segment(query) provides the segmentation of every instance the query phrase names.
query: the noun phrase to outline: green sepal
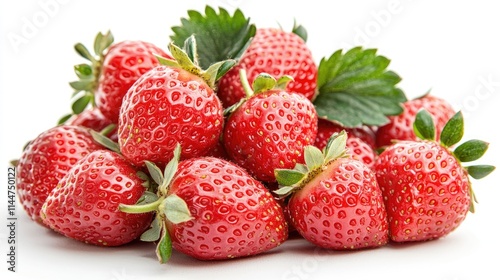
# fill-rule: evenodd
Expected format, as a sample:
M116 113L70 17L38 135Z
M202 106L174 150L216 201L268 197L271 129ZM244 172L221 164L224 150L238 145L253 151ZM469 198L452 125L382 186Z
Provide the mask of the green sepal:
M198 65L198 58L197 49L196 40L194 40L194 35L192 35L185 40L183 48L190 60L196 65Z
M150 226L150 228L143 233L141 234L140 239L141 241L148 242L154 242L159 240L161 235L161 229L163 221L162 222L161 216L157 214L154 219Z
M474 139L463 143L454 150L453 153L459 161L464 162L469 162L474 161L482 157L487 150L489 145L489 143L479 140Z
M103 55L104 51L109 47L110 47L114 40L114 38L110 31L107 31L106 35L100 32L99 32L96 37L94 41L94 53L100 56Z
M78 78L83 79L88 79L92 77L93 73L92 68L90 65L86 64L79 64L74 66L74 71ZM70 84L71 86L71 83Z
M158 61L160 65L162 65L174 68L182 68L179 64L175 59L171 59L163 57L159 55L155 55L155 56Z
M204 79L211 88L215 88L215 86L216 82L234 66L236 65L236 61L234 60L227 60L223 61L217 62L213 64L204 71L203 70L200 76Z
M348 136L345 130L343 130L339 133L335 133L331 135L324 150L325 158L325 162L329 162L338 158L343 157L346 155L346 145L348 137Z
M73 115L72 113L68 114L67 114L60 118L58 121L57 125L61 125L63 124L70 119Z
M175 224L177 224L191 220L193 218L190 213L187 203L181 198L175 194L171 194L165 198L162 202L159 207L160 213L164 214L169 221Z
M75 51L82 57L92 62L95 62L96 60L87 48L81 43L76 43L74 46Z
M442 130L440 136L440 140L439 138L441 144L446 147L450 147L458 143L462 138L464 134L464 120L463 115L461 111L459 111L446 123Z
M292 31L292 33L296 34L298 36L305 42L307 42L308 34L306 29L301 25L297 25L297 23L295 19L294 21L294 25Z
M387 116L403 113L402 102L407 100L402 90L395 86L402 80L396 73L387 70L390 60L377 54L377 49L363 49L359 47L355 47L344 54L339 50L333 53L330 57L322 59L318 68L317 93L314 102L319 117L335 121L345 127L355 127L363 125L378 126L386 124L389 120Z
M157 201L160 198L154 193L149 191L145 191L136 203L136 205L147 205Z
M172 56L180 66L183 69L195 75L200 76L201 72L202 71L200 67L193 62L185 51L176 45L172 42L168 45L168 48ZM187 39L193 42L195 41L194 36L193 34L191 37Z
M287 86L290 82L294 80L294 79L292 76L288 75L283 75L282 77L278 78L278 79L274 88L277 89L285 90Z
M170 259L172 252L172 242L167 229L165 222L163 220L161 227L160 241L158 243L156 249L156 254L158 259L161 264L166 263Z
M475 165L473 166L469 166L465 167L466 170L471 177L475 179L481 179L485 177L495 170L496 167L495 166L487 165Z
M9 160L9 164L13 167L17 167L19 163L19 159L14 159L10 161Z
M173 153L173 157L166 166L164 171L163 180L159 186L158 188L161 195L166 195L168 191L168 188L174 176L177 171L181 153L181 146L178 142Z
M100 133L93 130L90 130L90 133L95 141L108 149L112 151L117 153L121 153L120 150L118 143L115 142L109 138Z
M436 135L434 122L429 112L424 109L420 109L416 115L413 125L413 130L416 136L421 139L424 140L434 140Z
M254 80L252 84L253 92L256 94L268 91L274 88L276 84L276 80L274 77L267 73L260 73Z
M320 149L312 145L309 145L304 148L304 157L307 168L310 171L314 170L322 166L325 160L325 158L322 153Z
M149 161L145 161L146 168L147 168L150 175L156 184L160 185L162 184L164 180L163 173L155 164Z
M274 191L273 192L280 196L285 196L289 195L295 191L295 190L299 188L296 186L281 186L280 188Z
M291 186L296 184L300 182L305 176L307 171L306 172L302 172L294 169L291 170L287 169L275 169L274 173L278 183L281 186Z

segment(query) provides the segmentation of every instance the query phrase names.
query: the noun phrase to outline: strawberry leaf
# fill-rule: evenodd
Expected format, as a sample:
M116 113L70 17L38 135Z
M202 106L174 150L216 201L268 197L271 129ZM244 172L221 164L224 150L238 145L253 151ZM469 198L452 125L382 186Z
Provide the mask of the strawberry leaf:
M274 173L275 173L276 178L279 185L284 186L291 186L296 184L302 180L305 176L306 172L302 172L297 170L279 169L276 169Z
M188 221L193 219L188 208L187 203L177 195L173 194L166 197L162 202L160 206L160 211L165 214L166 218L173 223L176 224Z
M328 58L323 58L318 68L318 94L314 101L319 116L339 123L345 127L355 127L363 124L378 126L388 122L387 116L400 114L403 110L401 103L407 100L402 90L395 86L401 79L396 73L386 70L391 60L376 54L376 49L364 49L356 47L343 54L341 49L337 51Z
M193 10L188 10L188 18L181 18L181 25L172 27L173 35L170 36L171 40L178 46L182 46L187 38L195 33L198 47L199 62L202 69L206 69L212 64L216 62L228 59L233 59L238 60L248 46L251 39L255 34L256 28L254 24L250 24L250 20L244 16L241 10L237 9L232 16L224 8L219 8L219 14L212 7L206 6L204 14Z
M346 151L346 145L348 136L345 130L343 130L339 133L334 133L329 139L326 146L324 151L325 159L325 163L329 162L345 155Z
M162 171L153 163L149 161L145 161L145 164L151 177L157 185L162 185L164 178Z
M161 215L156 215L155 218L151 224L149 229L144 232L140 237L140 240L146 242L154 242L160 239L161 231L162 220L160 216Z
M465 168L470 176L475 179L481 179L485 177L495 170L495 166L487 165L474 165L476 166L471 166L465 167Z
M413 124L413 129L416 136L421 139L426 140L434 140L435 138L435 127L434 122L430 113L423 109L421 109L417 114L415 118L415 120Z
M449 147L454 145L459 142L462 138L464 133L464 120L462 112L457 112L446 124L443 129L440 136L440 141L445 147Z
M454 154L461 162L469 162L474 161L482 157L488 148L489 144L489 143L479 140L473 139L475 140L470 140L462 144L455 149Z
M161 264L165 263L170 259L172 252L172 242L167 229L165 222L162 222L161 231L161 235L160 240L157 245L156 252L157 257Z

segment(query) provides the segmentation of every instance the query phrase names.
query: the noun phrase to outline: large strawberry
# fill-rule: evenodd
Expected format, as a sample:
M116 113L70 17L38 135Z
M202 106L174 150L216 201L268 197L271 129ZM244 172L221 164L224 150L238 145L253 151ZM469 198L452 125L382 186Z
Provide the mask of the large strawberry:
M203 157L185 160L178 163L181 146L177 146L172 160L167 166L164 173L148 162L148 170L158 184L158 199L147 205L121 205L122 211L134 213L156 210L157 214L150 229L140 238L145 241L158 241L157 256L162 263L167 261L172 253L171 248L200 260L220 260L255 255L269 250L278 246L288 238L288 230L282 208L267 189L258 181L253 178L242 168L228 161L211 157Z
M421 97L404 102L403 107L404 111L399 115L389 117L390 122L377 130L376 137L377 146L380 147L386 146L391 144L396 140L416 140L417 138L413 130L413 122L417 113L421 109L425 109L432 115L434 123L436 124L436 136L438 140L441 131L446 123L455 113L454 109L452 107L445 99L428 94Z
M198 65L196 57L196 47L194 36L188 39L185 46L188 53L171 43L168 48L176 60L161 58L163 65L155 67L141 77L130 89L124 98L120 113L120 117L118 125L119 143L122 154L135 165L140 166L147 160L162 166L166 165L172 157L176 143L181 143L183 148L182 159L202 156L215 147L222 131L223 123L223 115L221 102L214 92L215 81L233 65L233 61L225 61L214 64L206 70L202 70Z
M123 97L134 82L143 74L159 64L155 55L159 55L165 57L170 57L162 49L151 43L138 40L130 40L113 43L114 39L111 33L109 32L105 34L99 33L96 37L94 44L94 56L82 43L75 44L75 49L81 56L90 61L90 64L81 64L75 66L75 72L81 80L69 83L77 92L84 91L83 95L77 99L73 105L73 109L74 113L79 114L86 106L89 102L94 103L104 116L114 123L118 122L119 113Z
M231 112L227 119L223 135L223 143L230 158L238 164L246 169L259 180L269 182L275 181L274 168L293 168L297 162L303 162L303 151L305 146L313 144L317 133L317 126L318 118L314 107L310 100L300 94L289 92L284 89L290 76L285 76L277 81L271 76L265 73L260 74L254 81L253 86L254 93L248 83L242 70L242 81L248 96L227 110Z
M384 196L390 227L390 238L395 242L419 241L439 238L448 234L457 228L465 218L469 209L473 211L473 201L474 197L468 175L478 179L488 175L495 167L483 165L464 167L460 163L473 161L481 157L489 145L483 141L475 140L464 142L453 151L448 148L461 140L463 133L463 118L460 112L454 115L444 127L441 134L439 143L434 140L436 131L431 115L426 110L420 110L415 120L415 134L424 140L413 140L400 141L388 147L379 157L376 163L375 168L377 179Z
M139 201L146 191L144 184L145 174L138 171L132 166L118 153L108 150L98 150L87 155L74 164L72 168L59 182L56 188L54 188L43 205L41 212L41 216L45 224L54 230L70 238L87 243L102 246L118 246L131 242L141 235L150 225L153 213L145 213L138 215L124 213L118 209L120 204L134 204Z
M313 98L316 88L317 68L310 50L303 39L295 33L273 28L259 28L256 33L255 36L241 58L238 64L221 79L219 84L218 94L225 108L234 104L246 96L245 91L240 81L239 71L243 69L247 72L249 84L262 72L268 73L277 79L282 76L287 75L291 76L294 80L287 85L287 91L299 93L305 95L309 100Z
M299 164L293 169L276 169L276 175L280 188L275 192L281 195L286 195L292 193L288 203L288 208L293 226L306 239L314 244L323 248L342 250L358 249L382 246L388 242L388 228L387 217L380 188L378 186L374 172L367 166L360 161L349 158L345 149L347 138L345 130L338 134L334 134L325 148L323 153L314 146L306 146L305 157L305 165Z
M41 221L39 212L49 193L55 188L59 181L76 163L80 159L91 152L104 148L95 142L88 129L77 126L62 125L47 130L37 136L34 140L30 142L22 153L17 166L16 181L19 200L31 219L40 223Z

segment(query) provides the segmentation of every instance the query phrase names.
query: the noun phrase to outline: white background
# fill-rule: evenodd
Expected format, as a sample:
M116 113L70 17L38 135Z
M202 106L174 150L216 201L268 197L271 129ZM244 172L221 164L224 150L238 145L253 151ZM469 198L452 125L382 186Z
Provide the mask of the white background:
M72 49L75 42L82 42L90 46L97 31L113 30L116 41L141 39L165 47L169 41L170 27L179 24L188 9L203 10L206 2L198 1L139 1L82 1L31 0L27 1L1 1L0 98L1 179L0 188L0 279L92 279L123 280L146 279L369 279L425 279L432 280L499 279L498 254L500 247L498 240L498 201L500 194L498 171L483 180L473 182L479 201L476 214L470 215L460 227L446 238L431 242L384 247L379 249L350 252L335 252L316 249L302 239L293 239L276 249L257 257L217 262L202 262L175 252L169 264L161 265L155 260L153 244L135 244L118 248L101 248L82 244L59 236L31 222L18 204L17 213L17 273L7 272L7 169L9 160L18 157L25 142L54 125L69 109L71 90L67 83L76 79L71 66L83 62ZM294 18L309 30L308 43L317 61L339 49L359 45L378 49L380 54L392 59L390 67L404 78L400 85L410 99L429 91L448 100L457 110L462 109L466 117L466 139L477 138L491 142L490 150L480 163L498 165L500 141L498 135L500 80L500 21L496 1L400 1L396 0L360 1L277 1L221 0L208 2L213 7L221 6L231 11L239 6L259 27L292 27Z

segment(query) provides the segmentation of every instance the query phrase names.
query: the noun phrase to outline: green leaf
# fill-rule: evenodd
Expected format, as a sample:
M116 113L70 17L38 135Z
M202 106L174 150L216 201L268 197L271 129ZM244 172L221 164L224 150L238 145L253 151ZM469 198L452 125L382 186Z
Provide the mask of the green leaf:
M275 78L269 74L267 73L260 73L254 80L252 86L254 93L260 93L268 91L274 88L277 82Z
M283 169L275 169L275 171L274 171L278 184L282 186L291 186L296 184L302 180L305 177L306 173L299 171L295 170Z
M196 65L198 65L198 61L197 48L195 37L196 36L192 35L187 38L184 43L184 47L183 48L186 53L191 61Z
M145 164L151 177L154 181L156 183L159 185L160 185L163 183L164 179L163 172L153 163L149 161L145 161Z
M102 134L93 130L90 130L90 132L94 140L98 143L112 151L117 152L115 153L120 153L119 145L115 142L109 138Z
M325 159L321 150L314 146L310 145L309 145L305 147L304 152L304 157L306 165L309 171L311 171L317 169L317 168L322 166L325 160Z
M305 42L307 42L308 34L307 35L307 30L301 25L297 25L296 21L294 21L294 26L292 32L293 33L297 35Z
M59 119L57 124L59 125L63 124L70 119L73 115L74 114L69 113L71 114L67 114L62 117Z
M78 91L86 91L91 89L94 81L85 79L84 80L80 80L72 82L69 83L72 88Z
M157 245L156 250L156 254L158 259L162 264L168 262L171 256L172 252L172 242L167 229L165 222L162 222L161 231L161 236L160 240Z
M76 43L74 47L76 52L81 56L86 59L92 62L95 62L96 60L86 47L82 44L80 43Z
M292 193L298 187L292 186L283 186L273 192L281 196L286 196Z
M496 167L495 166L487 165L474 165L476 166L471 166L465 167L469 175L475 179L481 179L485 177L495 170Z
M395 86L402 80L396 73L387 70L390 60L382 56L377 55L375 49L368 49L364 50L360 47L356 47L343 54L341 49L337 51L328 58L323 58L318 68L318 94L314 101L319 116L331 120L336 121L345 127L355 127L363 124L379 126L388 122L387 116L400 114L403 110L401 103L407 100L402 90Z
M150 228L143 233L140 237L140 240L146 242L154 242L160 239L161 233L161 227L162 223L163 223L161 218L160 215L155 215L155 218L151 224Z
M348 136L345 130L343 130L339 133L334 133L329 139L326 146L325 147L325 162L329 162L345 155L346 151L346 145Z
M212 7L206 6L204 14L193 10L188 10L188 18L181 18L181 25L172 27L173 35L169 37L177 45L181 46L189 36L196 34L196 38L198 47L199 62L202 69L206 69L212 64L216 62L228 59L233 59L238 60L248 46L248 43L255 34L256 28L254 24L251 24L249 19L238 8L232 16L224 8L219 8L219 14Z
M92 68L90 65L86 64L79 64L74 66L74 70L76 75L81 79L88 79L93 77L93 73Z
M421 139L426 140L434 140L435 138L435 126L432 117L429 112L424 109L422 109L417 112L414 123L413 124L413 129L416 136Z
M464 120L462 112L457 112L445 125L442 131L440 137L440 143L446 147L450 147L458 143L462 139L464 132Z
M209 67L209 68L202 72L201 76L207 83L211 88L214 88L216 83L220 77L221 77L235 65L236 65L236 61L234 60L226 60L224 61L217 62L213 64Z
M160 198L154 193L149 191L145 191L141 197L139 199L136 204L137 205L144 205L152 203L158 200Z
M474 139L463 143L454 150L454 155L462 162L469 162L474 161L482 157L487 150L489 145L489 143L479 140Z
M164 199L160 206L160 211L165 214L166 218L172 223L176 224L188 221L194 218L191 215L188 207L186 202L181 198L175 194L171 194Z
M288 75L285 75L279 78L278 79L276 83L275 88L285 90L289 82L293 81L294 80L292 76Z
M178 142L173 153L173 157L166 166L164 172L163 178L163 182L159 185L159 190L162 195L166 194L168 190L168 188L174 176L177 171L181 153L181 146Z
M88 95L83 95L83 96L74 101L72 105L72 110L74 114L79 114L84 111L90 102L91 101L92 97Z
M99 32L96 37L94 41L94 51L96 55L101 56L102 56L105 50L112 44L114 40L113 36L109 30L106 34Z

